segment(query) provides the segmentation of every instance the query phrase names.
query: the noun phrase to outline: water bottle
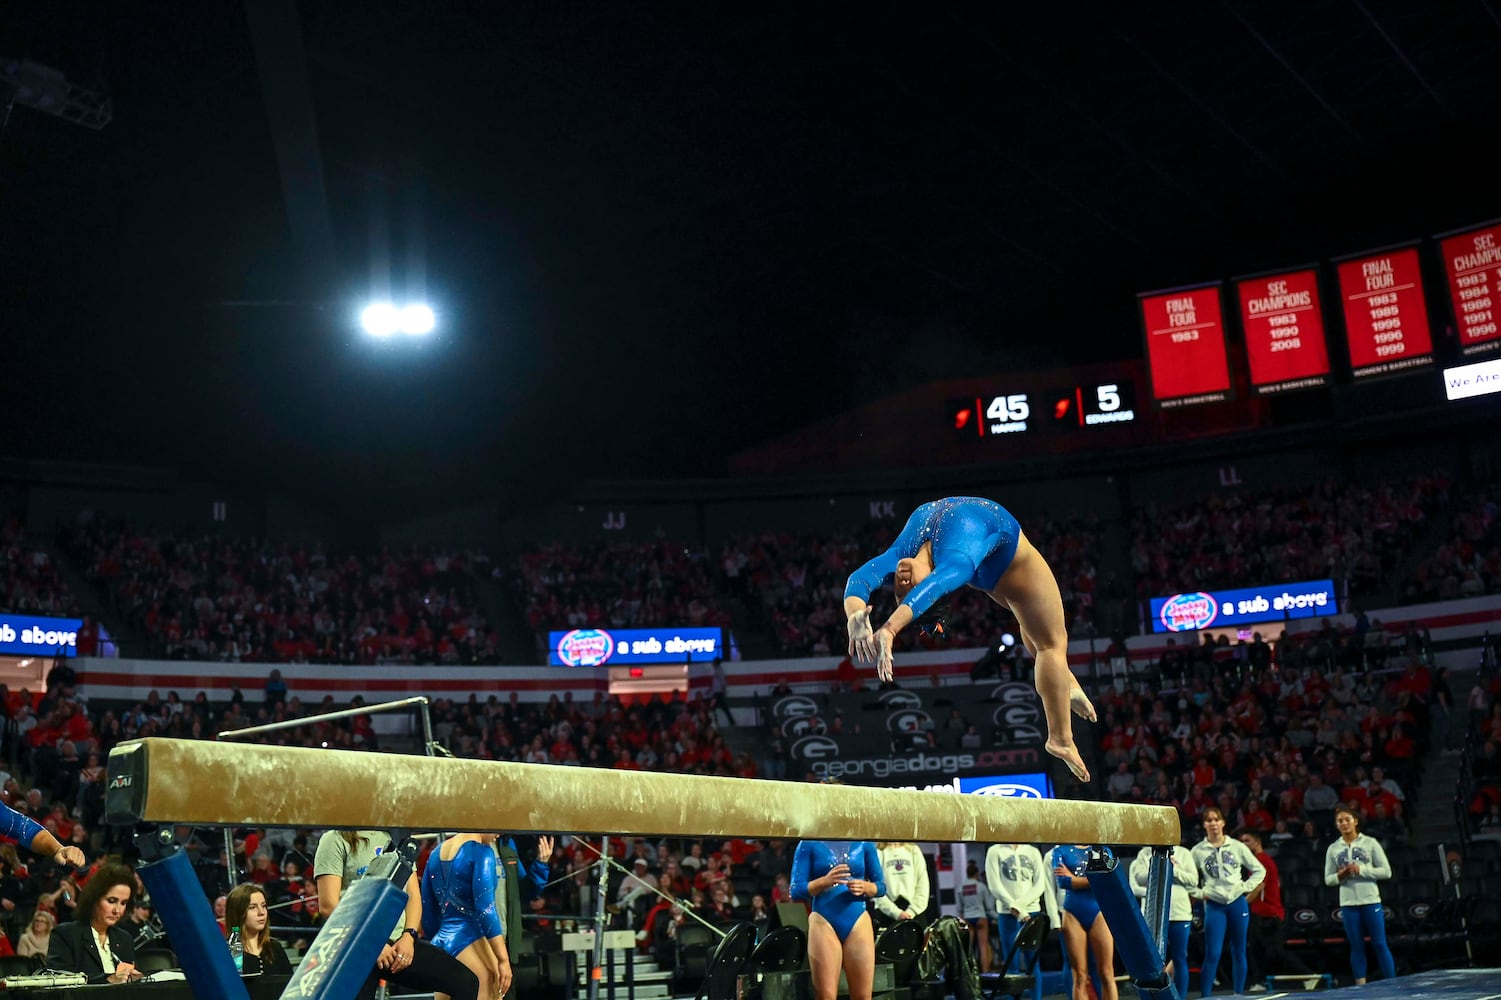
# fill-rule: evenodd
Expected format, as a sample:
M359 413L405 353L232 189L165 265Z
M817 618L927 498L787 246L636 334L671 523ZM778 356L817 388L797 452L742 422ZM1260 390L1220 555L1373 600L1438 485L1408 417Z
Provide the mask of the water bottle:
M228 947L234 965L237 972L243 972L243 946L238 927L233 927L228 938Z

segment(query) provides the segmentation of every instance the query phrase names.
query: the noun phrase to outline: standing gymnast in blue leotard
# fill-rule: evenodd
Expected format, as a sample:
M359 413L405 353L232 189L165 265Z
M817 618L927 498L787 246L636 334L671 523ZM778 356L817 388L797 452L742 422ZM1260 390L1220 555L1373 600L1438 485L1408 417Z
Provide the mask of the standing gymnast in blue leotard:
M496 834L461 834L445 840L430 856L422 882L423 932L433 944L459 960L479 978L481 1000L497 1000L510 989L512 971L496 894L498 879L494 849Z
M1071 971L1073 1000L1089 1000L1090 991L1089 958L1094 958L1101 994L1099 1000L1119 1000L1114 971L1113 937L1106 921L1101 916L1099 904L1084 873L1090 849L1087 845L1060 845L1050 852L1058 887L1064 893L1061 935Z
M873 842L802 841L798 844L793 858L790 891L792 899L812 902L808 931L808 956L814 1000L836 1000L841 967L849 984L849 1000L872 1000L875 959L874 936L867 903L886 894L883 867Z
M1090 775L1073 741L1069 710L1092 722L1096 711L1068 667L1066 625L1059 588L1048 563L1024 535L1015 517L994 501L971 497L952 497L920 505L912 514L892 547L870 560L848 578L844 602L850 637L850 655L864 662L874 661L882 681L893 679L892 643L898 633L942 597L966 585L984 591L1016 616L1025 646L1035 658L1034 679L1048 721L1047 751L1063 760L1078 779L1088 781ZM868 605L871 594L891 578L900 604L879 630L871 630Z

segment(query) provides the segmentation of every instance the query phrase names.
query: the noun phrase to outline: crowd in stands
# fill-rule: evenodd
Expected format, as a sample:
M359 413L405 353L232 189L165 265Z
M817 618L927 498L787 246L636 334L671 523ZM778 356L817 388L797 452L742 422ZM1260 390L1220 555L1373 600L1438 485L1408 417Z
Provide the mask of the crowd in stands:
M159 657L224 661L368 664L498 663L496 635L476 607L472 573L489 571L484 555L384 549L369 555L333 551L315 544L270 544L250 539L209 536L189 538L100 518L81 521L67 539L67 549L92 582L103 588L120 617L146 634Z
M1473 485L1456 492L1447 532L1430 557L1420 562L1402 590L1402 601L1408 603L1461 599L1501 593L1501 481Z
M1330 479L1313 488L1286 487L1218 494L1173 508L1147 503L1134 516L1132 560L1140 599L1198 589L1327 578L1348 579L1353 595L1376 591L1386 576L1397 569L1418 531L1448 499L1451 482L1443 473L1398 480L1373 487Z
M855 568L890 545L899 525L877 524L852 532L821 536L773 530L732 538L720 546L716 561L703 549L667 541L594 543L582 546L548 545L520 555L519 589L529 627L541 649L550 630L585 627L730 626L730 605L742 607L747 627L770 635L780 656L829 655L846 647L842 603L846 578ZM1029 537L1046 552L1058 578L1069 620L1076 626L1088 620L1098 585L1099 523L1091 518L1064 522L1042 520L1024 525ZM1015 630L1014 620L983 593L961 590L935 614L942 619L941 635L915 628L899 637L899 650L942 641L954 645L983 645L1004 630Z
M0 610L28 615L76 617L77 609L75 597L63 579L54 560L48 552L29 543L20 520L14 517L7 517L0 521Z
M579 546L552 544L522 554L518 560L518 596L539 648L545 648L548 631L590 627L635 628L701 626L729 626L730 618L716 598L708 555L703 549L660 539L646 542L612 541Z
M1371 660L1363 667L1307 663L1307 648L1292 648L1275 670L1255 668L1251 657L1232 657L1216 663L1212 673L1191 669L1186 680L1143 695L1108 687L1094 698L1101 717L1100 752L1106 792L1115 800L1177 805L1190 824L1208 805L1218 806L1232 825L1262 831L1270 845L1289 839L1326 840L1331 836L1333 809L1344 803L1366 818L1361 828L1387 843L1407 840L1411 801L1421 780L1420 763L1432 739L1447 735L1453 700L1444 667L1434 672L1416 656L1402 656L1378 670ZM1159 664L1165 675L1175 672L1171 664Z
M713 553L667 541L549 545L521 556L521 590L529 625L541 646L549 629L729 623L732 608L742 629L767 635L777 656L838 655L846 645L842 607L843 586L851 571L892 543L900 524L874 522L848 532L817 534L772 530L730 538ZM1414 539L1448 501L1453 486L1444 474L1430 474L1369 486L1331 479L1313 486L1222 493L1173 507L1147 503L1132 515L1131 569L1137 599L1188 590L1331 577L1348 582L1348 593L1357 597L1380 591L1403 565ZM1091 634L1099 601L1130 594L1108 569L1102 549L1103 527L1096 518L1027 520L1025 532L1047 557L1059 582L1071 634ZM1419 567L1412 599L1445 599L1501 589L1501 548L1494 488L1455 518L1454 541ZM914 628L898 638L898 651L937 645L982 646L1015 626L1011 617L982 594L965 589L939 609L943 633ZM876 594L876 617L885 615L889 592Z
M1179 677L1143 688L1109 685L1092 692L1100 717L1096 766L1098 792L1117 800L1173 804L1183 809L1187 837L1204 808L1214 803L1237 825L1264 831L1270 847L1292 840L1328 842L1334 806L1353 803L1366 818L1364 829L1387 843L1404 843L1420 776L1418 763L1435 732L1447 732L1448 692L1445 670L1434 672L1398 645L1383 666L1310 665L1307 645L1278 647L1275 673L1249 652L1186 657ZM90 856L129 848L102 826L103 758L119 740L159 734L211 739L221 729L297 719L336 707L331 700L305 707L275 671L262 691L216 703L199 691L186 701L174 692L86 713L71 666L56 666L43 696L0 689L5 718L3 794L8 805L34 815L62 839L83 845ZM434 702L434 736L460 757L751 777L763 774L762 761L729 749L719 728L727 715L714 700L657 697L631 704L598 693L588 704L558 695L543 703L522 703L517 696ZM632 876L610 886L610 900L646 947L670 948L673 930L693 918L636 884L653 879L713 923L766 919L774 903L784 901L791 844L614 841L611 850ZM235 833L236 866L265 887L281 927L315 929L320 919L309 871L315 831L246 831ZM15 943L37 909L67 920L68 882L50 865L31 865L0 850L0 920ZM556 882L526 903L535 928L592 911L592 847L581 841L561 837L551 859ZM368 715L299 726L265 738L278 744L376 750L383 744ZM223 890L219 831L194 830L188 840L210 895ZM1501 710L1487 713L1489 731L1501 738Z
M298 719L339 708L328 698L306 707L275 670L250 700L237 689L228 702L211 702L203 691L184 701L174 690L163 697L154 690L140 703L86 710L76 674L64 660L50 673L45 694L1 688L0 795L8 805L37 819L63 841L80 844L91 859L109 852L130 852L130 845L103 823L105 758L120 741L157 735L210 739L223 730ZM496 698L458 702L438 698L432 705L433 735L459 757L755 777L759 768L751 755L731 753L716 726L716 700L657 697L630 706L600 693L590 704L575 704L567 694L542 704ZM235 833L236 867L265 887L279 926L315 928L319 919L310 866L316 831L245 830ZM0 847L0 930L12 946L39 909L59 922L70 919L78 882L50 863L29 864L10 847ZM368 714L346 719L295 726L263 738L281 745L379 750L382 743ZM220 830L192 829L185 843L211 897L224 891ZM538 918L576 905L579 886L565 880L530 904ZM591 856L582 842L560 841L553 861L555 873L589 866ZM500 808L496 825L505 825Z
M878 521L858 531L821 536L772 531L733 538L720 549L720 585L749 605L751 622L773 634L779 654L788 657L843 653L847 643L842 605L846 579L856 568L891 545L901 524ZM1096 518L1063 520L1040 519L1024 523L1024 532L1046 555L1057 577L1071 628L1088 620L1098 586L1100 527ZM985 646L1004 631L1015 631L1014 618L982 593L966 588L955 593L933 616L942 620L942 633L915 627L898 636L897 650L931 646L939 641L958 646ZM874 597L876 618L883 618L891 609L879 603L891 597L884 591Z

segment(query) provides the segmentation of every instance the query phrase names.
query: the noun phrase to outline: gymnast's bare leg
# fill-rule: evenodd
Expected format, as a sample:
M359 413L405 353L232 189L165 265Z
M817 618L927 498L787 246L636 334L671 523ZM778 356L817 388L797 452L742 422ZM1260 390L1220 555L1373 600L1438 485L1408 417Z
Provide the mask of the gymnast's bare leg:
M1046 748L1049 753L1062 760L1080 781L1089 781L1089 773L1073 739L1070 711L1091 722L1096 720L1095 709L1068 665L1066 626L1060 591L1053 573L1042 555L1022 533L1011 564L990 593L992 599L1011 610L1017 619L1025 647L1035 657L1034 682L1043 703L1049 731Z
M1034 682L1042 701L1048 725L1047 751L1064 762L1080 781L1091 779L1073 738L1070 711L1091 722L1097 720L1094 708L1067 663L1067 635L1060 591L1051 570L1041 554L1022 533L1012 562L990 593L992 599L1012 611L1018 621L1024 645L1035 658ZM891 679L892 645L895 636L914 619L911 608L903 602L872 638L877 648L876 665L883 680ZM932 572L931 546L924 545L913 558L899 560L893 581L898 601Z

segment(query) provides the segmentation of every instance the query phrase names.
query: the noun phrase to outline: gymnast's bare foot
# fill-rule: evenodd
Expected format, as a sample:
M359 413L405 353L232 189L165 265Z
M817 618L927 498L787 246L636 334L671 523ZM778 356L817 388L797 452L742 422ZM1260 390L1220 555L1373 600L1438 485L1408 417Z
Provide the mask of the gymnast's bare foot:
M1090 781L1090 775L1074 743L1070 741L1066 743L1051 737L1044 743L1047 752L1063 761L1078 780L1085 782Z
M1070 706L1074 714L1090 722L1097 722L1097 715L1091 701L1081 687L1075 686L1070 692Z

